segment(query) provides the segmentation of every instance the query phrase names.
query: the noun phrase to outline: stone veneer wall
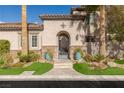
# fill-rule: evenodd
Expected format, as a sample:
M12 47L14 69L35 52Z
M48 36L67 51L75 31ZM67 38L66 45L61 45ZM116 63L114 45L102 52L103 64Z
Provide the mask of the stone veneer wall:
M42 59L46 59L44 57L45 53L49 50L53 55L53 60L56 59L57 59L57 55L58 51L57 50L57 46L42 46Z
M70 46L70 51L69 58L72 60L74 60L74 57L75 51L78 47L79 48L81 49L83 53L86 53L86 51L84 47L80 46Z
M58 59L58 51L57 46L43 46L42 49L42 57L44 60L44 56L48 49L53 55L53 60ZM81 46L70 46L69 53L69 58L72 60L74 60L74 53L75 49L80 48L84 53L85 51L85 49Z

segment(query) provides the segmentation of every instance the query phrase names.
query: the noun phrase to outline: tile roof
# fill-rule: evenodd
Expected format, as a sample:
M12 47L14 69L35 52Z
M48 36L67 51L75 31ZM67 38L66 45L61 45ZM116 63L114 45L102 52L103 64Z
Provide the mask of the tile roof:
M22 24L20 23L0 23L0 31L21 31L22 29ZM42 31L43 29L43 25L36 24L32 23L28 23L28 28L26 28L30 31Z
M71 15L59 14L55 15L57 14L49 14L45 15L40 15L40 18L43 19L53 20L57 19L64 20L62 19L71 20L80 20L84 19L85 15Z
M70 9L73 11L85 11L85 9L83 8L79 8L81 7L75 8L75 7Z

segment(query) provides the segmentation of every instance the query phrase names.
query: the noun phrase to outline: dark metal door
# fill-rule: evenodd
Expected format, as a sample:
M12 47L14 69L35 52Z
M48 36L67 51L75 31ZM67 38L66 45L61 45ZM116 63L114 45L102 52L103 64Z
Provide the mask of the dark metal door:
M68 59L69 51L69 40L68 36L64 35L60 35L62 36L59 36L59 58L62 59Z

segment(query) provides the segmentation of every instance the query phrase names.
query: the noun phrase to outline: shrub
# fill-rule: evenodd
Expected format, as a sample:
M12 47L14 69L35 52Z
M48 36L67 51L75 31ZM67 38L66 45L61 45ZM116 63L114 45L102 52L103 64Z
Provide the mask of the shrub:
M20 62L28 62L37 61L40 57L40 55L30 51L28 54L23 54L19 52L17 54L18 59L19 57Z
M13 59L10 53L9 53L2 55L0 58L1 62L1 66L4 67L10 67L13 62Z
M3 58L4 57L0 57L0 66L4 64L5 62Z
M17 51L17 57L22 56L20 55L22 54L20 50L18 53Z
M10 42L7 40L0 40L0 56L10 52Z
M9 64L13 63L14 60L13 59L12 55L10 53L6 53L8 54L4 55L5 61L7 63L11 63Z
M105 59L106 58L102 55L98 54L96 55L94 55L94 61L99 62Z
M37 61L40 57L40 55L36 53L35 53L32 51L29 52L29 57L31 60L29 61Z
M84 60L87 62L92 62L94 59L92 55L88 54L87 53L84 57Z
M29 56L26 54L21 54L19 57L20 62L31 62L28 60L30 60Z

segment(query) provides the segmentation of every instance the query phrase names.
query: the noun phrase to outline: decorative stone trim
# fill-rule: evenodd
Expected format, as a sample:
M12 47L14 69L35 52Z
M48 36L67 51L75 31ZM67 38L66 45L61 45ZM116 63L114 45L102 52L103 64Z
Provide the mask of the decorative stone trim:
M63 19L66 20L64 19L69 20L80 20L84 19L85 16L83 15L69 15L59 14L61 15L57 14L59 15L52 14L54 15L50 14L46 14L48 15L40 15L40 18L44 20L46 19L49 20L54 20L58 19L56 20L60 19L61 20Z
M21 31L22 29L22 24L20 23L0 23L0 31ZM43 25L36 24L32 23L28 23L27 25L27 29L30 31L36 31L34 30L38 31L42 31L44 29L43 26Z
M74 60L74 54L76 49L79 48L85 53L86 53L85 47L79 46L70 46L70 52L69 56L70 54L70 59L73 60Z
M55 46L42 46L42 59L44 59L44 57L45 53L49 50L52 54L53 56L53 60L57 58L57 52L58 54L57 47Z

